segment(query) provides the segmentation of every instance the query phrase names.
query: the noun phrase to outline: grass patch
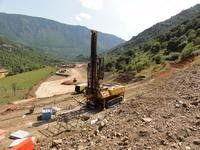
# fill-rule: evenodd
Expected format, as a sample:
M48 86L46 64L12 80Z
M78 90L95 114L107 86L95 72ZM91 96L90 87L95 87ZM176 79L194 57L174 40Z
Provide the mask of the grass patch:
M55 71L55 69L50 67L46 67L41 69L28 72L19 74L12 76L7 77L3 79L0 79L0 105L22 99L27 98L27 95L30 89L32 89L32 87L36 85L43 79L47 77L47 76Z

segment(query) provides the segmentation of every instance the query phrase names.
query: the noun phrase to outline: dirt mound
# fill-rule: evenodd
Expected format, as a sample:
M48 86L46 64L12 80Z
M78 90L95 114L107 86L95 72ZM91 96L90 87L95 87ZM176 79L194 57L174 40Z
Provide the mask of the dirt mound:
M39 141L38 147L45 150L53 148L70 149L131 149L135 150L150 149L154 150L161 149L199 149L200 139L200 82L200 66L196 65L189 68L182 72L177 73L175 77L171 78L167 81L156 80L144 86L139 87L133 91L127 90L129 96L125 103L116 108L110 109L94 114L87 113L87 120L81 118L81 116L73 120L68 120L67 126L69 130L54 138L43 141Z

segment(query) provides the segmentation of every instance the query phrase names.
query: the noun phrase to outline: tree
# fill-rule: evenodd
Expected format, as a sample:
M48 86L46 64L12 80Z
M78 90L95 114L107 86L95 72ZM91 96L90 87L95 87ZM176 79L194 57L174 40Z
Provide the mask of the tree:
M12 83L11 87L12 85L13 95L16 96L16 83Z

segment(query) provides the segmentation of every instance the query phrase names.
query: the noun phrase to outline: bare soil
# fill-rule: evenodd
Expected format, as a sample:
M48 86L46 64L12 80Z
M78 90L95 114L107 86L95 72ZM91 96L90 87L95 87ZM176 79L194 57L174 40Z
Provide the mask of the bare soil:
M132 86L128 85L126 92L126 101L118 107L106 110L96 113L91 113L87 112L75 119L67 121L69 131L50 139L40 140L38 144L38 149L46 150L49 149L61 149L65 150L72 149L123 149L135 150L152 149L152 150L187 149L199 150L200 148L200 105L200 65L195 65L183 70L181 70L171 77L166 79L160 78L148 81L139 85L133 84ZM95 123L95 119L99 120L95 124L91 125L91 121Z
M142 150L146 149L155 150L167 150L171 149L190 150L200 150L200 74L200 65L189 65L189 67L180 68L176 73L166 78L155 78L139 82L126 85L125 101L119 106L99 112L93 112L86 110L80 113L78 112L74 114L72 113L74 108L79 110L82 105L76 101L70 93L56 96L49 98L38 99L17 105L19 109L13 112L8 112L0 116L0 129L6 130L10 133L19 129L28 131L37 137L37 145L36 149L41 150L58 150L81 149L115 149ZM54 137L46 137L37 130L46 129L48 124L48 130L55 130L58 126L58 121L57 121L37 127L32 127L31 123L36 121L37 117L41 112L43 106L56 106L62 109L58 114L58 118L62 117L59 123L63 123L67 130L64 132ZM28 111L27 106L31 105L34 103L36 107L34 114L27 116L25 118L21 117ZM8 137L9 133L7 136L0 144L0 150L6 150L8 145L11 141ZM81 95L76 95L78 100L82 100L85 98Z
M70 75L68 77L60 76L55 75L51 77L46 81L41 84L38 88L35 93L37 99L38 98L42 98L51 97L56 95L60 95L72 92L74 91L74 86L75 88L73 81L75 77L78 83L79 82L86 82L86 73L85 69L82 69L86 67L80 67L76 68L68 68L68 70L70 73ZM67 83L68 84L63 84L63 83Z

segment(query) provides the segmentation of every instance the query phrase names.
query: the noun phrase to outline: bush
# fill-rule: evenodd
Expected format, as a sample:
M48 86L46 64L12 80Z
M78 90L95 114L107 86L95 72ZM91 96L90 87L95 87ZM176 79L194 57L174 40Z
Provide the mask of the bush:
M156 55L155 57L154 55L153 62L154 60L156 64L160 64L162 61L162 56L160 55Z
M192 40L195 39L196 35L196 32L194 30L190 30L188 34L188 41L190 42L194 41Z
M151 52L154 54L158 53L161 47L160 43L156 41L152 41L154 42L151 42Z
M194 47L186 47L182 52L180 56L180 59L183 60L190 56L193 51L194 51Z
M169 40L171 41L168 42L167 49L169 51L177 51L178 47L178 46L181 42L175 37Z
M166 60L170 61L174 61L178 59L180 55L180 53L171 53L170 55L166 57Z
M198 38L194 39L194 44L196 45L200 45L200 37L196 37Z

